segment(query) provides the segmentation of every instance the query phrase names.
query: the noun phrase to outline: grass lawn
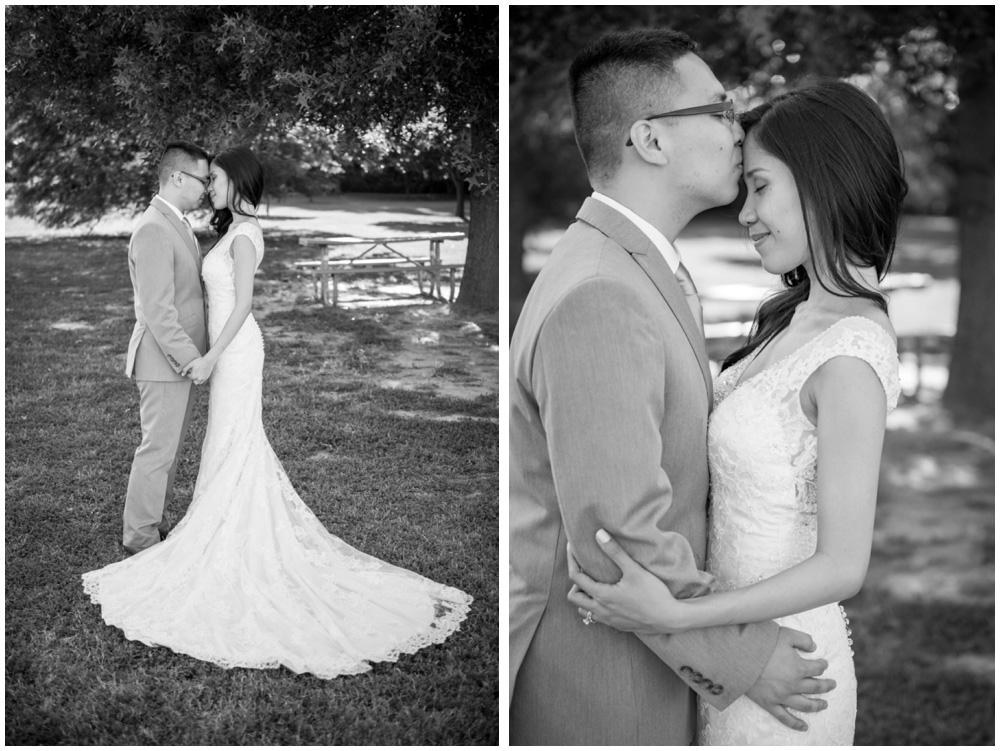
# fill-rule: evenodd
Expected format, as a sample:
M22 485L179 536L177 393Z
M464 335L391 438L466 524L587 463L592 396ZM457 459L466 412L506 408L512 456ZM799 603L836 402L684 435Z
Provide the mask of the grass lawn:
M856 745L993 745L995 737L995 432L992 420L976 426L958 426L934 404L919 403L910 399L891 414L883 454L872 556L866 583L859 595L844 604L852 627L859 692Z
M6 743L20 745L100 744L235 745L498 744L498 532L497 317L463 318L441 306L363 311L318 310L308 302L305 283L277 278L296 241L291 237L270 248L254 309L265 335L264 418L267 434L299 494L331 532L369 554L464 590L476 599L470 617L447 642L375 667L368 674L326 681L281 670L226 669L126 640L119 630L106 626L82 590L80 574L120 559L121 511L133 452L139 441L138 393L123 373L124 354L134 319L125 251L128 240L118 237L6 238L6 635ZM207 390L201 390L177 478L173 518L179 520L193 493L207 409Z

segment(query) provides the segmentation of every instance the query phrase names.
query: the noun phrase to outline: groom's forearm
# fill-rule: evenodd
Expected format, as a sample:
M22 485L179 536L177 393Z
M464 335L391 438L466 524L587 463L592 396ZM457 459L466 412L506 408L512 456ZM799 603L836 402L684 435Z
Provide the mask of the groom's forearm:
M721 711L748 691L759 678L776 647L779 627L772 621L758 623L693 630L671 635L635 635L697 693L704 701Z

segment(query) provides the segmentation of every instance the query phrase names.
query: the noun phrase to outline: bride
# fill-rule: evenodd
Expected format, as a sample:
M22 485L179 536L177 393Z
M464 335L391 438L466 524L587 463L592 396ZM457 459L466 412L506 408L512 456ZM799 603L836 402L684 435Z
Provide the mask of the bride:
M202 272L209 306L209 352L188 365L183 374L201 384L211 377L208 422L194 495L187 514L163 542L125 560L83 575L84 589L101 608L104 621L121 629L127 638L170 649L226 667L271 668L279 666L325 678L370 671L370 662L395 661L398 656L447 639L467 616L472 600L467 594L366 555L329 533L297 495L266 437L262 422L263 339L251 312L254 274L264 255L263 235L255 213L263 191L263 168L250 150L236 147L211 160L209 194L215 213L212 224L220 239L204 259Z
M895 405L899 392L895 337L878 284L892 259L905 185L899 147L878 108L866 94L846 83L829 82L787 93L744 114L744 174L748 195L740 215L766 270L781 275L785 289L761 305L747 344L727 358L716 384L708 434L711 487L708 569L717 581L714 594L677 601L665 584L634 562L604 530L597 532L598 542L624 573L613 586L595 582L569 557L574 586L568 597L586 620L640 633L676 633L687 629L770 620L811 634L837 688L825 695L829 707L810 717L808 732L795 732L743 696L722 712L700 702L701 745L852 745L857 693L848 623L839 602L859 592L870 557L880 458L887 414Z

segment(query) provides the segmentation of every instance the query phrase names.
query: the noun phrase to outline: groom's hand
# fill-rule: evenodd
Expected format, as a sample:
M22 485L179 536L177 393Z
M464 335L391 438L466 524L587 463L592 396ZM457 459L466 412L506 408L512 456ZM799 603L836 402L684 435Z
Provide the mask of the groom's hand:
M197 385L201 385L207 381L211 375L215 362L209 354L195 359L186 365L181 371L181 375L192 380Z
M757 682L747 691L745 695L791 729L804 732L809 729L806 723L789 713L788 709L804 712L819 712L827 707L826 701L805 696L829 692L837 686L833 680L818 678L827 668L829 664L824 659L806 660L800 656L799 651L812 652L816 648L811 636L802 632L782 627L779 631L777 646Z

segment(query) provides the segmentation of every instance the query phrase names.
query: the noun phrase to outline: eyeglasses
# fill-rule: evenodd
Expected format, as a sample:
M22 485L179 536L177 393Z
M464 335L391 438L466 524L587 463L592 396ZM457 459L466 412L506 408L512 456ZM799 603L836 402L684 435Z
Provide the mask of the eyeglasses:
M204 177L204 178L182 170L178 170L183 174L193 178L197 180L207 189L209 186L211 181L211 177Z
M731 126L735 121L735 115L733 102L728 100L711 104L677 110L642 118L644 120L650 120L668 117L688 116L702 114L722 113ZM625 146L632 146L633 144L630 136Z

